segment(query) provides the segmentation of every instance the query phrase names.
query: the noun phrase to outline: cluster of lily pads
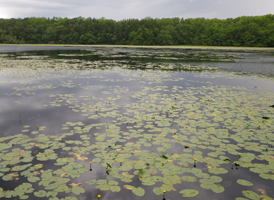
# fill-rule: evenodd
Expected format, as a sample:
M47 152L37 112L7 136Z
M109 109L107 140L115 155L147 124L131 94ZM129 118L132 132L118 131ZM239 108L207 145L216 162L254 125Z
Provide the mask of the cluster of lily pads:
M4 77L0 83L4 86L12 85L13 92L5 95L18 96L18 101L13 103L20 103L21 98L36 98L36 91L65 88L66 93L59 94L52 92L49 96L48 104L40 107L70 110L77 120L61 124L59 135L51 135L46 132L48 127L38 124L34 127L30 125L21 126L21 133L0 138L0 176L3 182L15 185L12 189L1 185L0 190L0 197L25 199L41 197L53 200L82 198L92 191L92 196L88 199L99 199L109 192L119 194L125 191L130 191L136 196L132 198L145 197L151 190L155 196L171 199L167 196L198 197L203 194L218 198L236 184L242 196L238 194L237 200L250 199L272 199L269 189L256 187L256 181L274 183L274 137L273 133L274 113L273 103L274 93L260 88L250 88L235 86L213 84L210 80L215 73L210 67L208 71L195 74L197 86L185 77L178 76L178 72L174 73L174 69L206 70L206 67L196 66L181 66L177 64L157 63L160 69L168 69L172 71L153 71L150 63L143 63L140 70L128 70L126 64L117 60L90 61L75 59L50 59L46 56L17 57L1 56L0 77ZM226 72L218 73L218 77L239 78ZM236 177L231 181L226 180L227 175ZM244 179L239 173L248 174ZM94 54L104 54L107 52L94 52ZM60 58L71 55L61 54ZM76 183L79 179L85 181ZM99 174L104 170L104 175ZM206 76L208 82L204 82Z

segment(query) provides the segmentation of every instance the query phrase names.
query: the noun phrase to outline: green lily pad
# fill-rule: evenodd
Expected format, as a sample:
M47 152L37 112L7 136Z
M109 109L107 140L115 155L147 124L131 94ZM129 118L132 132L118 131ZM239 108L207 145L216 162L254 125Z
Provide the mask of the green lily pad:
M141 182L143 183L141 184L149 186L156 184L155 183L154 181L146 180Z
M34 192L34 195L37 197L45 197L47 193L47 192L43 190L39 190L38 192Z
M100 163L101 161L101 159L99 158L95 158L91 161L95 163Z
M213 192L218 193L222 193L224 191L224 187L220 185L215 185L215 184L210 187L210 188Z
M134 187L132 190L133 193L138 196L144 196L145 192L145 190L143 188L139 187L138 188Z
M189 197L187 198L192 197L196 197L199 193L199 191L198 190L190 189L185 189L183 190L182 190L178 193L182 194L183 197Z
M260 174L259 176L262 178L272 180L274 180L274 174Z
M28 199L30 197L27 195L20 195L20 199ZM0 197L1 197L1 196L0 195Z
M109 189L110 191L115 192L120 192L121 189L120 186L115 186L117 185L113 186L110 186Z
M80 193L85 193L85 192L84 188L80 187L79 187L75 186L77 187L72 187L72 191L71 189L72 193L73 193L77 195L82 194Z
M260 196L256 193L252 191L248 190L244 190L246 191L242 191L242 194L246 197L253 200L260 200Z
M229 171L223 168L209 168L209 170L207 170L211 173L216 174L225 174Z
M40 180L40 178L39 177L31 176L32 177L28 177L28 181L31 182L36 182Z
M155 187L154 186L153 191L156 195L162 195L163 193L163 189L160 187Z
M110 188L111 186L107 184L99 184L101 185L97 185L95 188L99 189L103 191L107 191L111 189Z
M237 183L244 186L253 186L253 183L250 182L246 180L240 179L239 180L238 178Z
M185 176L181 177L182 180L188 182L196 182L197 181L196 177L190 176Z

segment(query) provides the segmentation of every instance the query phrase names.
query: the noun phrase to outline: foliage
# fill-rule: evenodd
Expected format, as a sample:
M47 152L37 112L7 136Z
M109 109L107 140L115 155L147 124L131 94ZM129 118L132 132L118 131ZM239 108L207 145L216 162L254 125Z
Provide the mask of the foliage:
M229 46L274 47L274 15L270 15L250 17L244 16L233 19L229 18L224 20L218 19L212 19L198 18L194 19L166 18L161 19L145 18L140 20L136 19L130 19L118 21L102 18L99 19L78 17L73 19L52 17L52 19L48 18L35 18L35 17L20 19L0 19L0 43L7 43L46 44L115 44L146 45L192 45Z

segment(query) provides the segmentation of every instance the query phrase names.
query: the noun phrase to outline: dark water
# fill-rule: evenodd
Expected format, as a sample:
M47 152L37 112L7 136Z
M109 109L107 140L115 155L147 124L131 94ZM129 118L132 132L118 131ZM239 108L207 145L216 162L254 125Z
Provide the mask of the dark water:
M99 193L102 199L163 199L163 195L154 193L154 188L162 186L161 190L166 190L165 198L174 200L183 198L179 191L186 189L193 189L199 191L199 195L191 199L234 199L242 197L258 198L248 196L245 191L265 197L273 198L274 194L272 189L273 181L260 177L260 173L255 173L249 170L262 163L267 168L271 168L263 174L273 174L273 154L274 138L271 124L274 118L273 109L274 86L272 77L274 73L273 65L274 57L271 51L254 52L214 50L122 48L96 47L0 46L1 55L0 86L0 136L1 160L0 167L1 177L0 186L5 192L0 192L1 198L23 198L15 188L23 183L31 183L34 190L28 194L28 199L37 199L39 190L46 191L48 196L41 195L41 199L73 197L80 199L96 199ZM40 175L51 169L58 177L71 179L66 184L67 190L48 189L41 183L44 178ZM144 185L134 162L143 160L147 163L146 167L141 168L149 171L150 177L156 176L163 177L169 180L156 181L152 186ZM207 186L201 186L201 178L196 170L200 170L210 176L217 176L223 178L214 184L224 188L223 192L215 192ZM75 163L83 164L79 168L87 169L77 177L70 175L70 171L77 171L77 167L66 169L61 168L66 164L56 165L56 158L73 158ZM99 189L97 184L88 186L87 181L97 179L116 181L120 188L120 192L113 192L108 189ZM114 160L115 156L134 169L120 170L118 174L131 175L126 181L115 174L106 174L108 161L113 168L119 168L119 160ZM45 155L45 149L53 150L57 157L49 160L39 160L39 154ZM126 185L143 188L145 192L144 196L135 195ZM30 175L40 178L35 182L31 182L23 175L28 169L38 175ZM170 184L177 177L181 178L185 176L196 177L196 182L181 181ZM81 183L80 187L85 189L85 193L72 192L71 183ZM31 150L32 162L21 161L25 156L21 153ZM252 182L254 186L243 186L237 183L238 178ZM216 167L226 169L226 173L216 174L208 170ZM245 160L251 153L255 157L249 161L241 161L239 152ZM28 163L32 165L22 170L13 168ZM42 169L30 170L36 164L43 164ZM7 181L4 177L12 173L19 173ZM89 171L90 166L89 162L97 157L101 160L92 162L92 171ZM231 159L227 164L222 161L221 155ZM233 161L239 162L241 166L230 168ZM22 151L10 157L4 157L7 153ZM180 159L176 160L172 155L179 155ZM193 158L198 158L194 168ZM56 191L56 195L50 196L52 191ZM173 172L167 172L163 166ZM268 120L261 119L269 116ZM144 154L145 149L150 153ZM60 170L65 173L62 177ZM80 141L75 144L71 141Z

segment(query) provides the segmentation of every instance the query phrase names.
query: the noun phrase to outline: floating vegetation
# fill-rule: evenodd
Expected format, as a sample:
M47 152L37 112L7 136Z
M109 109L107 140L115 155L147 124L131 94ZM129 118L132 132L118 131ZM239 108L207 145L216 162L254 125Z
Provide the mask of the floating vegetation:
M199 191L191 189L184 189L186 190L182 190L178 193L182 194L182 197L194 197L198 195L199 193Z
M274 98L274 93L263 88L234 84L251 78L237 75L212 67L163 62L163 60L180 60L188 58L175 54L166 56L164 50L154 57L162 62L146 62L138 59L152 54L128 52L104 51L99 50L81 55L65 52L60 53L54 58L32 54L25 54L18 57L0 56L0 86L1 104L0 111L7 116L0 119L1 130L0 145L0 198L34 199L38 198L59 199L99 199L109 195L118 195L120 199L145 198L149 195L158 198L176 199L206 196L210 199L215 198L220 199L230 191L235 189L234 199L272 199L274 192L268 186L274 181L274 139L273 130L274 110L268 106ZM202 55L196 52L195 57L203 56L202 60L218 59L225 60L227 56ZM106 58L102 60L87 60L81 58L96 54ZM221 82L229 78L232 82L225 84ZM256 81L265 81L265 77ZM134 62L130 58L138 58Z

